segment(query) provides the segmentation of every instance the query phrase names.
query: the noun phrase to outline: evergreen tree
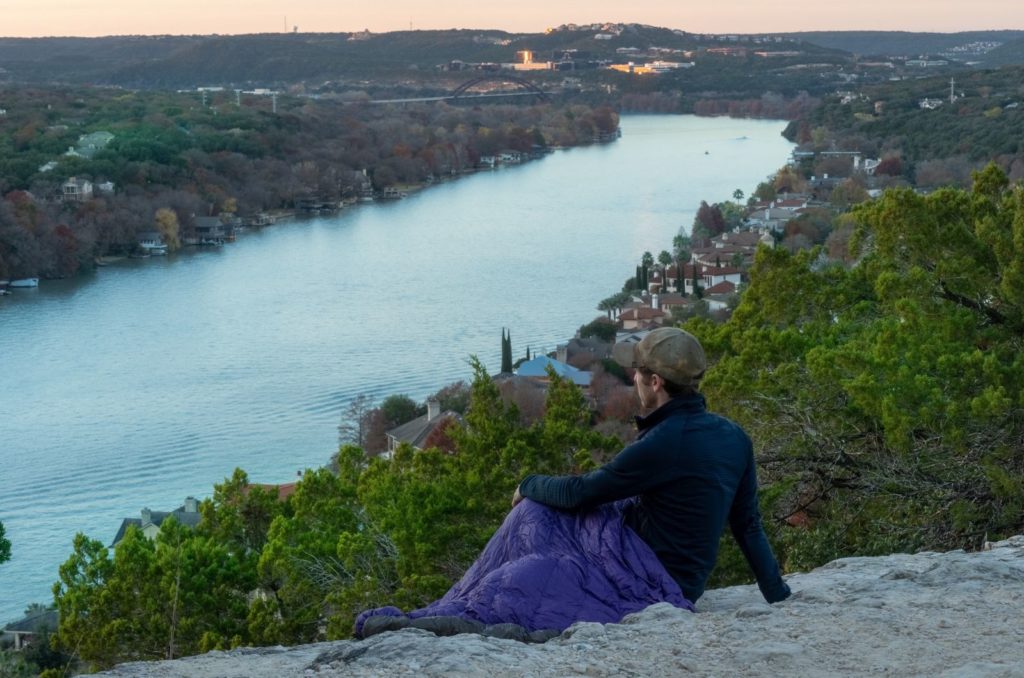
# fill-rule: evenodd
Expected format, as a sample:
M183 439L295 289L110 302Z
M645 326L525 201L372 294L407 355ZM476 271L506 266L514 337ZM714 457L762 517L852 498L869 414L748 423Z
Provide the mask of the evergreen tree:
M2 522L0 522L0 564L10 559L10 551L11 547L10 542L5 536L5 529Z
M713 365L702 387L707 397L748 430L762 458L761 472L768 527L780 541L787 570L811 568L840 556L980 547L984 541L1020 533L1024 526L1024 458L1021 454L1024 353L1020 349L1024 313L1024 189L1009 187L1004 174L992 166L975 176L973 191L942 189L923 197L910 190L891 191L854 211L859 228L852 246L859 259L856 266L829 265L816 250L791 255L784 250L761 248L756 255L749 286L727 324L695 321L688 328L699 335Z
M511 373L513 369L512 351L511 344L510 332L503 328L502 333L501 358L501 366L500 371L503 373Z

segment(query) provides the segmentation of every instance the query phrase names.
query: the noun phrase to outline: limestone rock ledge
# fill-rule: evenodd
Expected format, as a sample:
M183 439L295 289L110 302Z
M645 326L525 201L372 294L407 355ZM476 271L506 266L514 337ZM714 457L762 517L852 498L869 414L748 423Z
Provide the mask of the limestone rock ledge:
M707 591L694 614L661 603L614 624L579 623L542 646L469 634L440 638L416 628L381 634L364 641L340 641L293 647L238 649L171 661L123 664L101 675L163 678L200 676L270 678L293 676L614 676L622 675L773 676L871 675L1024 677L1024 536L1016 536L974 554L965 552L902 554L873 558L842 558L808 573L786 577L794 593L790 599L772 607L764 603L754 585Z

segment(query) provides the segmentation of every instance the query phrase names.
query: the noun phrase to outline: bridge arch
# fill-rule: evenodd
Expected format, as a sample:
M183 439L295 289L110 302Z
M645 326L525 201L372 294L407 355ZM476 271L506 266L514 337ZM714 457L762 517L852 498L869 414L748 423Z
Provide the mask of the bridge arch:
M499 82L510 83L525 91L535 94L539 100L548 101L549 97L545 92L533 83L517 76L506 74L499 74L495 73L482 75L471 79L463 83L453 90L450 95L451 99L456 100L465 96L472 87L485 82Z

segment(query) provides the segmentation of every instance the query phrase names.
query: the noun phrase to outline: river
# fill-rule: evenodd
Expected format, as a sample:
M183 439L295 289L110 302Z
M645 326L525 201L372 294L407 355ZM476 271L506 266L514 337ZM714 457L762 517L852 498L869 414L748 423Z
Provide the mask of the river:
M78 531L109 544L123 517L138 517L141 507L171 511L189 495L203 498L236 467L245 468L253 482L289 483L300 469L324 465L335 449L340 415L354 396L405 393L419 400L449 382L471 379L468 357L476 354L493 372L499 367L501 328L510 327L514 356L550 351L598 314L595 303L620 289L644 252L668 249L680 226L691 224L700 201L729 200L737 187L747 193L785 162L792 146L780 136L784 122L684 116L623 116L621 139L610 144L556 152L541 160L432 186L401 201L363 205L329 217L250 231L225 247L145 260L125 260L73 281L43 281L39 288L0 297L0 519L12 544L12 560L0 566L0 623L18 618L28 602L51 602L50 589Z

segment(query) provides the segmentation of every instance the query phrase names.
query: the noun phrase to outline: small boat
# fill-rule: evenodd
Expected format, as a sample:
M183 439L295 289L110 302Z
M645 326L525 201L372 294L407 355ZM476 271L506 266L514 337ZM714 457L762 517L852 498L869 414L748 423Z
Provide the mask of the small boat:
M147 243L140 246L144 255L163 256L167 256L168 246L164 244Z
M9 283L9 287L14 288L31 288L38 287L39 282L39 278L35 277L31 278L28 278L13 280Z

